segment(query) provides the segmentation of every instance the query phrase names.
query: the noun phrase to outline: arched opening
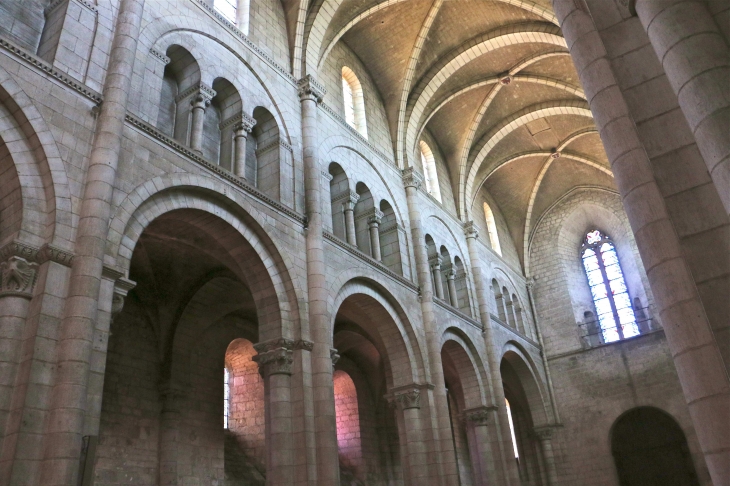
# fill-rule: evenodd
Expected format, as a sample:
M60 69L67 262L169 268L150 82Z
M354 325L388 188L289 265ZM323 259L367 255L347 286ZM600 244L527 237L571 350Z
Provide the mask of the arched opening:
M492 283L492 291L494 296L495 308L497 312L497 316L503 324L508 325L505 308L504 301L504 297L497 280L493 278Z
M224 454L224 467L227 484L236 484L239 480L245 484L265 484L265 420L264 383L260 375L258 365L251 358L257 354L250 340L239 338L231 342L226 351L224 365L224 405L224 420L225 437Z
M545 425L547 420L541 393L529 366L522 356L512 349L505 353L500 365L500 371L503 383L506 403L509 407L508 416L511 421L510 427L513 435L513 442L521 483L531 485L542 486L547 475L546 457L537 436L537 431L536 427Z
M336 313L333 330L333 345L339 356L335 364L334 385L340 457L341 483L351 485L370 485L401 484L405 472L401 466L401 455L407 445L401 442L399 427L396 411L388 402L386 397L392 388L410 384L413 378L407 367L413 365L392 314L392 310L377 291L364 282L352 281L342 288L345 296ZM359 426L359 444L356 437Z
M240 121L242 111L242 103L239 93L230 82L223 78L217 78L212 85L216 95L212 100L210 106L206 111L203 133L203 151L204 157L211 161L216 162L225 169L232 170L233 166L233 157L234 147L233 142L235 122Z
M361 83L353 71L350 67L343 66L341 80L342 78L343 99L345 118L346 122L364 137L367 138L367 130L365 112L364 98Z
M374 257L373 250L370 239L370 234L368 221L375 213L374 199L367 185L359 181L356 185L356 192L359 198L354 208L354 214L357 248L364 253Z
M500 242L495 219L494 214L491 208L487 202L483 202L483 207L485 220L487 227L488 235L491 248L501 256L502 255Z
M465 267L461 259L457 256L455 256L453 265L454 277L454 285L456 293L457 305L456 307L462 312L470 316L472 315L471 303L470 302L467 276Z
M382 216L379 231L381 254L381 261L385 265L392 271L399 275L405 275L404 262L407 262L408 256L406 252L406 243L404 231L398 223L395 213L390 203L385 200L381 200L380 205L380 209Z
M266 108L258 107L253 110L253 117L256 121L246 146L246 179L266 194L277 200L286 195L286 191L293 191L293 181L287 175L284 148L281 143L279 127L275 118Z
M190 114L191 110L190 99L198 93L194 88L200 85L201 77L199 66L190 52L179 45L172 45L167 49L166 54L170 59L170 63L165 67L160 95L159 112L156 126L163 133L184 144L188 143L190 127Z
M430 147L423 141L419 141L420 157L427 192L440 202L442 201L439 183L434 155Z
M348 230L346 226L345 215L345 207L350 201L351 196L350 191L349 180L343 168L338 164L333 162L329 166L328 172L331 177L330 182L332 228L333 234L343 241L347 241L347 234Z
M658 409L650 407L640 407L631 410L619 417L612 427L611 436L611 446L618 475L620 486L699 486L698 480L685 435L675 420L669 415Z
M136 242L131 258L129 276L138 284L127 297L122 311L113 320L107 358L96 472L97 478L104 478L123 467L129 483L143 485L209 481L215 477L223 484L224 475L234 484L264 484L266 473L264 392L256 365L250 359L255 354L252 343L259 342L259 332L280 333L281 319L274 283L260 255L260 241L252 243L230 224L217 216L195 209L178 209L163 214L148 224ZM228 370L229 400L228 429L224 429L225 409L224 370ZM190 457L195 457L196 468L184 467ZM144 457L145 461L121 462L129 457Z

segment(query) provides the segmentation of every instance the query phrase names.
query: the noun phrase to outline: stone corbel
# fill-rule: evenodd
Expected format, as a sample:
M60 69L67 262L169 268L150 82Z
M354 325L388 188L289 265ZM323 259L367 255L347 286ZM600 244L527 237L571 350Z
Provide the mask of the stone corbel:
M414 187L418 190L421 186L423 179L421 175L416 171L414 167L410 167L403 170L402 173L402 177L403 183L405 188Z
M489 406L484 406L465 410L463 413L464 420L468 423L472 424L475 426L487 426L489 422L489 417L493 411L497 410L497 407Z
M338 354L338 350L334 348L330 348L330 359L331 357L333 368L339 360L341 356Z
M312 100L318 104L322 102L327 90L320 84L316 81L312 75L309 74L298 81L297 85L299 97L301 101Z
M0 264L0 297L9 296L23 297L28 299L32 298L33 292L37 278L38 264L31 262L19 256L12 255Z
M114 282L114 289L112 298L111 313L112 322L117 317L124 307L125 300L129 292L136 286L136 282L130 280L124 277L124 274L121 270L105 265L102 271L102 276Z

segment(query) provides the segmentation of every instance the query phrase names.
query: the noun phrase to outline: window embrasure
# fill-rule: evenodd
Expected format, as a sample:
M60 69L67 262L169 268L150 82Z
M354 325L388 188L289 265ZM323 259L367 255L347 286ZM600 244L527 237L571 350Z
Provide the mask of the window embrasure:
M615 248L609 237L603 234L598 230L594 230L587 233L581 249L582 263L587 277L598 318L598 322L604 343L609 343L635 336L640 334L631 301Z
M490 244L493 250L501 256L502 255L500 243L495 220L493 212L491 208L488 203L484 202L483 207L485 220L487 227Z
M361 84L354 72L345 65L342 69L342 78L343 98L346 122L356 130L364 137L367 138L367 130L363 92Z
M435 161L432 150L425 142L421 141L419 144L424 178L427 192L440 202L442 202Z

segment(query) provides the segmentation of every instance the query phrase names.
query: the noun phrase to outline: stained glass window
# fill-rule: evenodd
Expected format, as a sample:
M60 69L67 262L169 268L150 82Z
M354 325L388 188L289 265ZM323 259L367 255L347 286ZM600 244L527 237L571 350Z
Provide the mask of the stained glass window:
M229 426L230 402L230 386L229 382L230 374L228 369L224 367L224 428L228 430Z
M609 238L598 230L587 232L582 249L582 262L587 277L597 314L603 340L607 343L638 335L639 331L631 302L615 248Z

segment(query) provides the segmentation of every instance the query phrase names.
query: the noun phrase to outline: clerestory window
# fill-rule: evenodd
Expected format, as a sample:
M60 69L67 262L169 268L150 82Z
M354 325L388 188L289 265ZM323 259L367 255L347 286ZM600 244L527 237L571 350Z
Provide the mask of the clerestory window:
M359 80L353 71L346 66L342 68L342 78L343 98L345 113L345 119L348 124L360 133L363 137L367 138L367 132L364 101L362 86Z
M248 36L249 29L250 0L214 0L214 8L230 22L238 27L239 30Z
M587 233L581 249L582 262L587 277L597 314L601 334L605 343L613 342L638 335L639 331L623 274L615 248L609 237L603 234L598 230L594 230Z
M440 202L442 202L435 161L432 150L425 142L421 141L420 146L421 159L423 170L424 180L427 192Z
M483 207L485 219L487 227L490 244L493 250L501 256L501 248L495 220L493 212L490 206L484 201Z

